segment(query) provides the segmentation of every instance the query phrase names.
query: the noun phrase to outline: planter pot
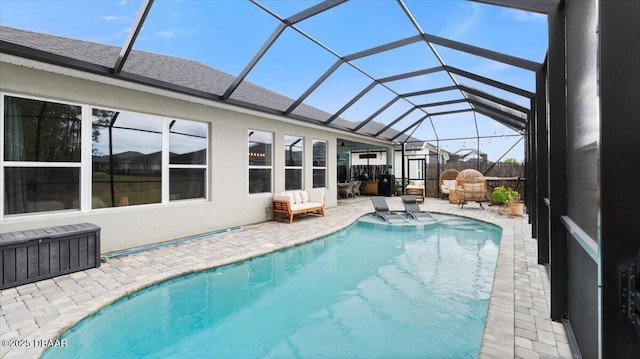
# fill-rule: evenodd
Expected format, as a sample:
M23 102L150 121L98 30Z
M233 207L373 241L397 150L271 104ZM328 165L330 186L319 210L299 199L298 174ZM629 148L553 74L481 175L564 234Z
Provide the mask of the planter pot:
M456 190L454 189L450 189L449 192L449 202L453 204L458 204L457 196L456 194Z
M508 214L511 216L522 216L524 213L524 207L523 203L514 203L516 204L511 204L507 205L508 210Z

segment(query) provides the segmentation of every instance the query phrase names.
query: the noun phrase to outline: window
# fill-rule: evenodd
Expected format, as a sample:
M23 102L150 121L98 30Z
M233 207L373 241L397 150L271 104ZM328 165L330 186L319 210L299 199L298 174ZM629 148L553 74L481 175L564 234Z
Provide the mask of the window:
M92 140L92 208L112 207L156 203L161 203L162 197L162 118L138 113L93 109Z
M313 188L322 188L326 187L326 180L327 158L327 142L319 140L313 140Z
M301 137L289 136L285 136L284 144L285 164L285 190L301 190L303 186L303 140Z
M206 198L209 124L131 112L103 109L4 95L0 99L3 103L3 149L0 161L0 184L3 196L0 200L0 215L10 215L63 210L80 210L154 203L167 203L171 200Z
M248 148L249 170L249 194L260 193L270 193L272 187L271 183L272 179L272 153L273 135L272 133L250 130L248 134Z
M208 128L207 124L192 121L180 120L171 120L169 127L169 138L170 142L169 159L169 184L170 200L201 198L206 198L207 140L207 136Z
M97 109L93 109L92 146L93 163L92 170L92 208L112 207L156 203L161 203L163 196L162 175L163 163L163 136L168 137L168 200L206 198L208 124L191 121L171 119L138 113ZM163 130L163 122L168 130L167 134Z
M375 159L377 158L377 154L375 153L368 153L366 154L359 154L359 159Z
M4 96L4 156L3 160L4 180L4 214L8 215L59 210L80 209L81 128L82 107L72 105L29 99Z

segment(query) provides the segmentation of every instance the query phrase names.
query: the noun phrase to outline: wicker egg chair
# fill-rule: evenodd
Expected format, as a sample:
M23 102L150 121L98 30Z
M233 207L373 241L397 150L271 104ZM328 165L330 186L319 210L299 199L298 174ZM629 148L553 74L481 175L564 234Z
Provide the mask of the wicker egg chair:
M459 171L455 169L447 169L441 173L439 178L439 182L441 193L441 198L444 199L446 195L448 198L450 189L455 189L455 182L456 178L459 173ZM443 181L447 181L446 183Z
M471 169L464 169L456 176L456 191L458 202L461 208L469 201L476 201L483 210L484 208L482 202L487 201L487 193L485 177L479 171Z

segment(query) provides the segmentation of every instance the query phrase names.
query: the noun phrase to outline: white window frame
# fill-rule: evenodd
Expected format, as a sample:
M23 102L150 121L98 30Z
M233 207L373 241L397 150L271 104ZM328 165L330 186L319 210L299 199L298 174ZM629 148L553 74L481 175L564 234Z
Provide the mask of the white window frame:
M163 180L162 185L162 193L163 203L189 201L207 200L209 197L209 177L208 168L210 153L210 149L209 142L210 134L209 134L211 126L207 123L198 121L174 118L163 118L163 150L162 157L163 165L162 169L163 171L162 176ZM170 164L170 126L172 121L186 121L203 123L207 125L206 150L206 157L204 165L190 164ZM205 183L204 198L196 198L172 200L170 198L170 169L204 169ZM164 163L166 163L166 174ZM166 177L167 181L163 181Z
M78 103L34 96L4 92L0 92L0 219L30 216L38 216L49 215L53 213L77 213L83 211L87 211L86 204L86 189L83 182L86 172L82 165L87 151L85 151L86 120L85 116L86 106ZM80 107L81 111L80 127L81 131L81 154L79 162L60 162L28 161L5 161L4 144L5 100L7 96L31 100L47 102ZM5 214L5 168L80 168L79 180L79 194L78 192L79 205L79 209L67 209L51 211L31 212L16 214Z
M111 107L88 104L37 96L31 96L18 93L0 92L0 206L0 219L9 219L19 217L36 216L40 217L53 215L87 213L93 211L118 210L123 208L116 207L98 208L92 209L92 131L93 117L93 108L124 112ZM50 162L18 161L4 161L4 144L5 100L6 96L46 102L57 103L72 106L77 106L81 108L81 153L79 162ZM210 138L211 124L207 122L188 119L170 118L165 116L137 111L125 111L159 117L162 122L162 162L161 177L162 185L161 202L157 203L137 205L135 206L152 206L165 205L171 202L196 201L208 201L210 184L209 173L209 164L211 153ZM5 169L14 167L23 168L79 168L79 209L68 209L53 211L33 212L5 215ZM202 165L176 164L172 166L169 162L169 125L172 120L200 122L207 125L206 156L206 163ZM205 170L205 198L198 198L170 201L169 194L169 168L200 168Z
M325 159L324 157L325 166L317 166L314 164L312 164L312 186L314 188L327 188L327 182L328 148L328 141L324 140L313 139L312 142L312 157L313 155L313 151L315 143L324 143L325 145ZM324 182L323 186L315 187L315 182L313 182L315 178L313 175L313 171L315 171L316 170L323 170L325 175L324 178Z
M275 136L273 132L261 130L253 129L248 129L247 134L247 174L247 193L251 196L272 195L274 186L274 173L273 169L274 163L273 159L274 149L274 142ZM250 154L251 152L249 138L249 134L252 132L258 132L270 135L271 139L271 165L267 166L255 165L251 165L249 161ZM250 188L251 184L250 177L250 173L252 169L270 169L270 184L268 192L261 192L251 193Z
M156 114L138 111L124 110L112 107L95 105L89 105L88 115L90 119L91 131L93 127L93 111L94 109L118 112L138 113L143 115L156 117L160 119L161 127L161 184L161 197L160 202L143 204L137 204L129 206L121 206L98 208L92 208L92 203L88 204L91 211L116 211L125 208L140 208L150 206L167 205L169 202L169 190L168 183L169 179L168 164L169 139L168 138L169 134L168 130L169 126L167 118ZM89 198L93 195L92 190L93 178L92 174L93 159L91 155L93 143L90 135L87 141L90 143L89 158L87 165L89 174Z
M304 157L305 139L303 136L289 135L284 135L284 161L285 165L284 168L285 176L284 174L285 186L285 190L303 190L305 187L304 162L305 156ZM286 164L287 160L286 158L287 154L286 143L287 137L299 139L299 143L301 144L301 166L290 166ZM286 170L299 170L301 178L300 188L287 189L286 176Z

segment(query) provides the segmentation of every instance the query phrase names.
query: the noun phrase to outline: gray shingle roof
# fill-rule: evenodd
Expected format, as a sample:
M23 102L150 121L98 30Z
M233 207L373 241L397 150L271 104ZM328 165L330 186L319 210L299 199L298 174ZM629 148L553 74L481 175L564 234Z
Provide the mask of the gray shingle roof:
M28 31L2 26L0 26L0 40L9 42L29 47L59 55L77 59L107 67L111 67L114 63L120 51L118 47L89 42Z
M235 77L197 61L171 56L136 50L132 50L123 68L123 73L131 74L166 83L219 96L223 94L232 83ZM4 26L0 26L0 40L91 64L112 69L120 52L120 47L23 30ZM284 112L295 100L247 81L242 81L230 98L235 103L239 102L252 105L259 108L273 109L277 112ZM330 118L331 114L316 108L302 104L293 111L293 115L321 123ZM357 124L342 118L337 118L330 127L353 129ZM365 128L364 134L373 134L373 130L383 129L384 125L373 120ZM398 132L391 129L384 134L392 136ZM412 141L420 141L411 137Z

